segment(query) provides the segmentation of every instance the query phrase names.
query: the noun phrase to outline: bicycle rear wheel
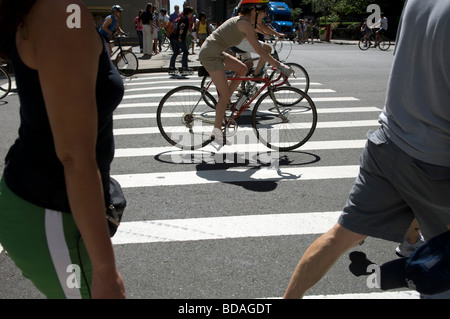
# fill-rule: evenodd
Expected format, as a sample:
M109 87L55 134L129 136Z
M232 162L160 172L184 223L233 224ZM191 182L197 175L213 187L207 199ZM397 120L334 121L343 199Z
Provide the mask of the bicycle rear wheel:
M171 90L164 96L159 105L157 111L157 125L163 137L172 145L187 150L194 150L205 146L211 142L211 133L214 127L215 114L215 110L210 108L205 101L206 100L215 105L216 101L208 92L198 87L190 86L182 86Z
M387 38L385 37L384 36L379 44L379 49L383 51L385 51L389 49L391 45L390 40Z
M11 89L11 80L9 75L5 69L1 67L0 68L0 99L2 99L7 96Z
M214 83L213 83L211 78L208 73L208 75L203 76L200 87L203 89L208 90L208 91L211 95L216 96L217 96L218 99L217 90ZM213 101L206 98L204 100L207 105L212 108L215 109L216 105L216 100ZM235 76L235 73L231 71L226 71L226 74L227 78L231 78Z
M359 41L358 46L361 50L365 51L369 49L371 45L371 41L367 38L362 37Z
M130 51L125 51L123 52L118 54L117 58L116 59L116 66L120 74L121 74L128 77L134 75L138 69L139 64L137 56L132 52Z
M317 111L314 103L308 95L298 88L285 86L268 90L257 102L253 110L252 117L252 125L259 140L269 148L281 151L289 151L298 148L308 141L313 134L317 124Z

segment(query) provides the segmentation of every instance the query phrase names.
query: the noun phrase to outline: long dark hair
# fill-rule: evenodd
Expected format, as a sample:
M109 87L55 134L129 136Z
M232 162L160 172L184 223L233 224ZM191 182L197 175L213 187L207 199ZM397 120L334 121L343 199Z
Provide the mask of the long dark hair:
M24 19L31 9L37 0L0 0L0 30L4 30L5 33L0 37L0 57L6 58L10 57L11 51L15 44L15 40L16 32L19 26L23 23Z

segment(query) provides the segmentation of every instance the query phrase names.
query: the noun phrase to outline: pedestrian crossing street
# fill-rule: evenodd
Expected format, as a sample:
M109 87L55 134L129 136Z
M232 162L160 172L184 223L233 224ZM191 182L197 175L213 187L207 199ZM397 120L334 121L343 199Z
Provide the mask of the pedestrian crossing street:
M115 162L120 163L113 167L112 174L121 184L125 192L137 192L141 190L177 187L181 189L210 185L218 188L225 183L270 182L296 187L306 181L328 181L339 187L339 181L352 181L358 174L358 158L353 158L353 164L348 164L348 156L338 157L329 164L322 162L318 165L281 165L276 168L256 165L229 165L222 168L213 164L220 157L235 159L234 154L241 152L257 154L265 148L255 141L247 145L233 145L224 147L218 152L209 145L205 149L189 152L183 151L171 146L162 138L156 125L156 109L163 96L172 88L183 85L200 86L201 79L196 76L180 79L170 77L164 73L152 73L124 79L126 92L123 101L114 114L114 133L116 140ZM123 221L113 240L114 245L131 249L140 245L160 245L167 242L176 245L196 241L224 241L236 239L267 238L278 238L284 236L308 236L323 233L335 223L340 213L338 208L334 211L321 211L320 206L314 211L295 213L283 213L228 214L221 216L185 217L181 214L176 218L161 217L156 219L144 218L135 221L131 209L136 206L129 204ZM377 117L381 111L380 107L362 105L358 98L344 95L317 82L311 82L309 93L316 105L319 119L316 131L312 139L297 151L312 154L316 152L329 152L359 154L366 142L365 135L359 133L378 127ZM410 291L381 292L377 290L369 293L314 295L306 298L356 298L418 298L417 293ZM194 165L184 165L186 160L191 164L196 161L213 165L200 170ZM321 139L331 132L332 138ZM297 261L300 256L289 256ZM345 133L356 129L358 133ZM269 294L266 298L279 298ZM156 162L155 158L164 159ZM200 251L198 259L202 258Z

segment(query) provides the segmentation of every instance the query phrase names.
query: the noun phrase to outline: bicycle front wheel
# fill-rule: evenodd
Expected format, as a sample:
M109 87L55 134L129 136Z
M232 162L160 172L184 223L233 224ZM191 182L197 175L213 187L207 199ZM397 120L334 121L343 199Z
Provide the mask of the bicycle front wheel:
M306 70L300 65L296 63L286 62L288 63L284 63L289 66L293 71L294 72L290 75L286 84L290 86L293 86L300 89L301 90L306 93L308 93L309 88L310 84L310 79L308 74Z
M289 151L298 148L307 142L314 133L317 123L317 111L314 103L308 95L298 88L285 86L268 90L257 102L253 110L252 117L252 125L259 140L269 148L281 151Z
M138 59L136 55L132 52L130 51L124 51L117 56L116 61L116 66L120 74L121 74L128 77L133 75L137 72L139 64L138 63Z
M0 99L2 99L7 96L11 89L11 80L9 75L5 69L1 67L0 68Z
M214 127L215 114L215 110L208 106L205 100L212 104L217 104L214 98L206 91L198 87L190 86L181 86L170 91L164 96L159 105L157 111L157 124L161 134L171 145L187 150L194 150L205 146L211 142L211 133Z

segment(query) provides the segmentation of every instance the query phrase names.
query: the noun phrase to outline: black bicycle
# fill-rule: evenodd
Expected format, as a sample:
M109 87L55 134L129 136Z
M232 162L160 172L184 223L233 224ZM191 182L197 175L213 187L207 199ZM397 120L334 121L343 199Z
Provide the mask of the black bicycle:
M0 63L0 99L2 99L8 95L11 90L11 79L9 74L6 69L7 65L6 61L1 60Z
M128 35L121 34L121 35L115 34L115 42L117 42L117 48L112 52L111 57L113 63L116 67L118 69L119 73L127 77L134 75L138 71L139 64L137 56L132 52L132 48L125 50L123 48L120 41L121 38L128 38Z
M376 48L377 47L377 45L380 50L385 51L389 49L391 45L390 39L383 35L380 35L380 37L378 41L376 39L376 34L372 31L374 30L370 30L370 33L360 38L358 45L361 50L365 51L372 47Z

